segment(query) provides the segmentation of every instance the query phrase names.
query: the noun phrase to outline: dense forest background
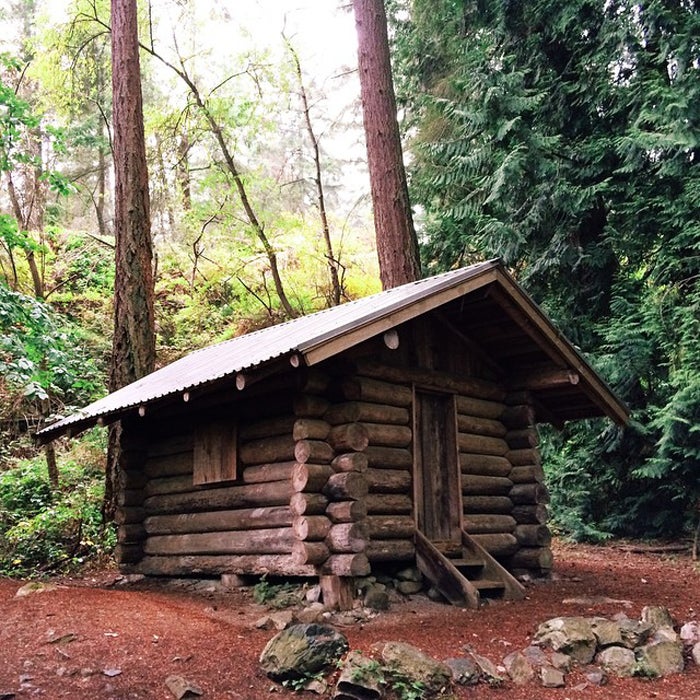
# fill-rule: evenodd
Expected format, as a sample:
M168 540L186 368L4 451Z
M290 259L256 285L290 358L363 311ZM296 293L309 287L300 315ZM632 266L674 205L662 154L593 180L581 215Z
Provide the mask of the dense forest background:
M683 535L696 525L700 495L700 220L700 19L695 1L606 2L589 0L492 3L468 0L392 0L387 4L400 120L425 275L499 255L568 337L582 350L632 409L633 422L623 430L601 420L570 424L560 432L543 431L554 527L575 538ZM309 20L292 9L277 31L213 3L161 1L140 5L144 104L155 255L157 362L161 365L197 347L379 289L364 157L355 58L329 49L334 32L353 32L352 19L339 10L328 32L311 32L326 53L321 60L298 29ZM0 67L0 573L54 571L109 552L114 535L100 520L105 438L99 430L58 446L53 470L51 453L38 453L30 437L41 423L105 393L110 346L114 281L109 6L105 0L72 0L58 13L55 2L16 0L0 16L5 38Z

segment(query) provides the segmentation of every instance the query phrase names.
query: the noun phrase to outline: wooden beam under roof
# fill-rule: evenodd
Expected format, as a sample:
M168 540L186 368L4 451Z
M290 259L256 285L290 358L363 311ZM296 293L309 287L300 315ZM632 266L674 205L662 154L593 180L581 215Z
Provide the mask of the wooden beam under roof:
M520 389L534 391L538 391L578 385L580 378L578 373L570 369L546 368L532 371L515 375L511 379L513 389Z

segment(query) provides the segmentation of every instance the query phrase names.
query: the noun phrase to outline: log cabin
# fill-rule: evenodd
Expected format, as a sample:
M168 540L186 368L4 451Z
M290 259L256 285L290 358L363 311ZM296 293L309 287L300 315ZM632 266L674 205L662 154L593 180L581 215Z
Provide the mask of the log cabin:
M217 576L225 574L313 577L320 581L327 604L348 606L355 577L415 564L450 603L477 607L484 596L522 597L518 574L547 575L553 564L547 520L548 494L538 446L538 426L604 415L624 425L628 410L496 259L408 284L201 349L44 428L37 436L43 442L116 421L121 423L121 458L119 470L117 559L123 570L154 576Z

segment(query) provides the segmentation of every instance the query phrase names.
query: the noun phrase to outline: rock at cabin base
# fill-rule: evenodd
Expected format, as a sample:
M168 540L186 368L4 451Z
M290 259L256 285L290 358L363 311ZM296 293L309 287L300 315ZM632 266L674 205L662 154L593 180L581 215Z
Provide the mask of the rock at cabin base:
M522 652L517 651L507 655L503 660L503 663L509 676L515 685L523 685L529 682L534 678L535 672L531 664Z
M436 694L451 683L452 673L449 667L429 657L417 648L409 644L401 642L387 642L373 645L381 654L385 667L396 676L423 684L425 695L430 698L431 694Z
M634 652L626 647L616 646L611 646L600 652L596 657L596 662L602 666L607 671L619 677L628 677L633 675L635 668L636 660Z
M642 609L641 616L642 621L652 625L655 630L665 629L669 628L674 630L674 622L668 609L661 606L647 606Z
M387 610L390 605L389 597L384 584L376 583L370 586L366 591L364 597L363 604L367 607L373 610Z
M299 678L316 673L335 663L349 648L347 638L330 627L317 624L297 624L289 627L278 634L267 643L260 656L260 665L269 678L279 681Z
M559 688L565 686L565 678L563 672L548 665L543 665L540 670L540 678L542 686L548 688Z
M401 594L406 595L410 595L418 593L423 589L423 583L419 581L401 580L396 583L396 588Z
M650 642L636 650L637 662L637 675L653 677L661 677L676 673L680 673L684 670L683 647L682 643L678 642L660 640Z
M480 674L480 670L476 663L471 659L467 657L450 658L445 661L445 665L451 669L453 680L460 685L474 685L479 682Z
M537 631L535 639L538 644L549 647L554 651L560 652L571 656L573 660L583 665L590 663L595 655L597 643L590 620L580 617L561 617L551 619L540 625Z
M696 665L700 666L700 642L697 642L692 648L691 655Z

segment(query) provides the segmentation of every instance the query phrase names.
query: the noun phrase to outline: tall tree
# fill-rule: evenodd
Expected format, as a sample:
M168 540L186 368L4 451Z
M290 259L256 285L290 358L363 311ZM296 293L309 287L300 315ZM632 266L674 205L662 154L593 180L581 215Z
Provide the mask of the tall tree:
M420 278L420 264L417 241L410 204L397 117L397 110L391 70L386 13L383 0L353 0L358 41L358 55L364 124L374 213L377 247L382 285L386 289Z
M143 119L136 0L112 0L111 9L112 80L113 102L113 144L115 175L114 219L115 253L114 333L109 385L112 392L153 371L155 361L154 287L150 222L150 205ZM104 514L109 519L114 513L115 480L117 475L119 429L110 430Z
M598 423L566 429L572 440L565 446L555 439L555 501L577 511L579 533L637 534L679 528L698 495L698 483L690 466L700 455L700 433L688 429L700 411L696 388L700 379L697 345L690 340L697 331L700 270L700 229L695 210L699 190L700 56L695 37L700 29L698 3L670 0L640 4L631 0L519 3L504 5L468 0L396 2L398 83L413 133L413 197L425 209L425 257L438 269L466 260L499 255L516 270L532 294L555 317L568 336L589 353L633 409L633 426L622 433Z

